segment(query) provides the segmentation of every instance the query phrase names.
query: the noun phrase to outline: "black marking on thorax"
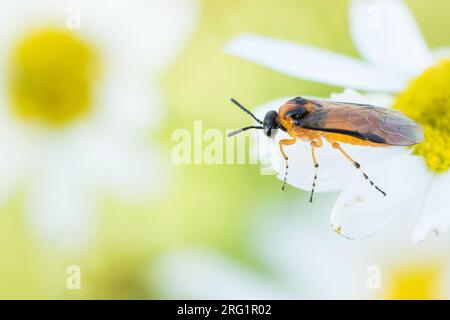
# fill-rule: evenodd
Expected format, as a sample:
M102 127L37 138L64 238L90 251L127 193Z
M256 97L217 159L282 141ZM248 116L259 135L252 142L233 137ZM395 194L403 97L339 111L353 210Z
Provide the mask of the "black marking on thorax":
M299 124L304 117L310 113L306 109L302 107L299 107L292 110L287 111L284 116L286 119L291 118L293 119L294 123L294 125L299 125Z
M305 105L307 102L307 100L301 97L297 97L293 99L292 99L295 103L301 106Z

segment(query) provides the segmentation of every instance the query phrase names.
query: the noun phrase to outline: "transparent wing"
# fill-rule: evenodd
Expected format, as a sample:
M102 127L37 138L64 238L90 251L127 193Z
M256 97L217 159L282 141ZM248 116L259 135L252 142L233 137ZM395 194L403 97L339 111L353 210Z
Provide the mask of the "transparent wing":
M398 111L368 105L325 101L311 100L311 102L317 106L316 111L309 113L306 117L302 119L302 126L308 129L322 131L339 133L351 135L361 139L377 143L402 146L413 145L419 143L423 140L423 130L418 124Z

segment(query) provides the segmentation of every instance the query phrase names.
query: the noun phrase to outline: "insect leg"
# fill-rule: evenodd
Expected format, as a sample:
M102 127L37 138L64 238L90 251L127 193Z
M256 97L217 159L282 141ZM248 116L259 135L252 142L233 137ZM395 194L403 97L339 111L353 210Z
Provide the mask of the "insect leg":
M361 168L361 165L350 157L342 148L338 143L334 142L335 143L332 143L333 148L338 149L346 158L350 160L357 169L361 171L365 179L368 180L371 185L384 196L388 195L376 185L374 183L368 176Z
M314 166L314 177L311 191L310 198L310 203L314 202L313 201L313 197L316 184L317 177L317 173L319 165L316 159L315 154L315 148L318 147L322 147L323 143L321 139L319 140L315 140L311 142L311 153Z
M289 169L288 162L288 158L286 154L283 149L283 146L287 145L291 145L295 143L298 140L294 138L292 139L283 139L279 141L279 147L283 157L285 160L285 174L281 190L284 191L286 185L288 172L288 167Z

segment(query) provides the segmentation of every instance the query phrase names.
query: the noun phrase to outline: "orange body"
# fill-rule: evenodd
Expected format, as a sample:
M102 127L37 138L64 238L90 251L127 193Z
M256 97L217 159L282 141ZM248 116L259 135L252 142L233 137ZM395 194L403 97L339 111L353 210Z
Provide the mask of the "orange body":
M376 147L385 146L405 146L417 144L423 140L423 132L421 126L397 111L367 105L314 100L308 100L301 98L295 98L285 103L278 111L278 120L280 124L288 132L291 137L309 141L319 140L324 138L331 143L340 142L355 145Z
M286 130L291 137L310 142L315 141L321 141L321 137L325 139L331 144L338 142L355 145L377 147L385 147L390 146L389 144L377 143L366 140L364 140L347 135L338 133L332 133L323 131L306 129L299 127L294 123L294 119L290 117L286 117L286 113L297 108L297 104L288 102L279 108L279 122ZM308 103L304 105L308 112L314 112L315 108L312 104ZM348 130L352 130L351 122L344 124Z

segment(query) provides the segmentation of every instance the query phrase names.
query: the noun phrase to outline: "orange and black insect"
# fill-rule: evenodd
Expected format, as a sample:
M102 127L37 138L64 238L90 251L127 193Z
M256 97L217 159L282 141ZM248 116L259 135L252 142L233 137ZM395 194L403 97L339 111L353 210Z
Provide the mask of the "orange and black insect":
M386 197L386 193L375 184L362 169L360 164L347 154L339 143L346 143L354 145L375 147L398 146L410 146L420 143L423 139L423 130L418 124L398 111L377 107L371 105L306 99L298 97L288 101L280 107L278 111L268 111L262 121L234 99L230 100L257 121L261 126L250 126L242 128L229 134L229 137L233 136L249 129L261 129L270 138L274 137L278 129L287 132L291 138L279 140L280 151L285 161L285 174L281 190L285 189L288 172L288 158L282 147L294 144L299 139L309 142L311 146L311 153L315 171L310 200L312 202L317 176L317 172L319 165L315 156L315 148L323 147L323 139L327 140L331 146L341 152L357 169L361 171L363 176L377 191Z

